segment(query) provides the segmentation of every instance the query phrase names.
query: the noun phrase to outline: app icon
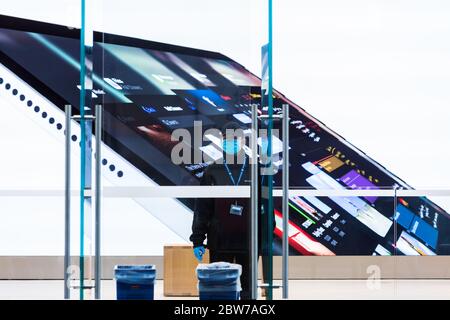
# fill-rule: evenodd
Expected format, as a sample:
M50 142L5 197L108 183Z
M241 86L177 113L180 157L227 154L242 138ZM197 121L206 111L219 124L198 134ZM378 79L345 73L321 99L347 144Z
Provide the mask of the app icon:
M157 110L153 107L149 106L141 106L142 110L146 112L147 113L155 113L156 111Z

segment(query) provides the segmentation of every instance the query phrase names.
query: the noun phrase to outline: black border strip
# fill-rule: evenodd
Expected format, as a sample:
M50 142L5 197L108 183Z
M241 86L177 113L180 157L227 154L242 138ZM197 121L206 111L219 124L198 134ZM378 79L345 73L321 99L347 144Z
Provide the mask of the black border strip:
M0 15L0 28L5 28L22 31L33 32L51 35L68 37L73 38L80 38L80 30L77 28L49 23L32 20L4 15Z
M232 60L221 53L193 48L158 42L118 35L98 31L94 31L94 41L101 43L102 42L121 45L131 46L156 50L165 51L190 55L194 55L216 59L232 61ZM0 28L4 28L22 31L40 33L50 35L80 39L80 29L69 26L66 26L33 20L9 16L4 15L0 15Z

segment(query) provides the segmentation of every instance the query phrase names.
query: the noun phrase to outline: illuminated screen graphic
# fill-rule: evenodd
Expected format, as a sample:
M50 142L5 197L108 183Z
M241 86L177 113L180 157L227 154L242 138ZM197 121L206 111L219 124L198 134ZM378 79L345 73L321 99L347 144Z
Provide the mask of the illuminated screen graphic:
M96 33L93 52L94 74L93 104L102 103L105 109L105 143L144 173L161 185L198 185L208 162L177 165L171 162L170 155L175 142L171 140L171 132L182 127L192 132L194 121L202 121L202 129L219 128L231 120L239 123L244 130L251 128L250 104L260 104L260 79L236 62L221 54L108 34ZM448 214L441 208L426 198L400 198L395 206L394 199L386 197L327 197L298 196L290 198L289 240L292 254L317 255L450 255L450 222ZM403 181L374 161L281 94L275 91L274 114L281 113L282 104L290 104L290 186L299 188L303 187L319 189L379 189L386 187L412 188ZM67 103L79 106L79 31L60 26L0 16L0 61L57 106L62 107ZM279 253L281 230L281 199L275 199L276 221L274 248ZM212 159L219 159L223 154L212 141L205 141L198 147ZM280 153L281 139L274 139L274 151ZM281 173L274 177L276 186L281 186ZM180 200L192 208L192 201ZM276 122L273 126L281 131L280 124Z

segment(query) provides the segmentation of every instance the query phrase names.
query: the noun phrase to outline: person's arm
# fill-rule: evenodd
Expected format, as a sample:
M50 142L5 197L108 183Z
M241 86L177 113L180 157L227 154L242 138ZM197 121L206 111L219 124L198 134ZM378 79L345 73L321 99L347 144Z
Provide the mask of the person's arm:
M193 244L194 248L199 246L203 246L205 241L211 218L212 213L214 210L214 199L210 198L197 198L196 201L194 211L192 227L192 235L190 236L190 240ZM214 183L213 179L208 173L209 170L207 168L201 180L200 185L213 185Z

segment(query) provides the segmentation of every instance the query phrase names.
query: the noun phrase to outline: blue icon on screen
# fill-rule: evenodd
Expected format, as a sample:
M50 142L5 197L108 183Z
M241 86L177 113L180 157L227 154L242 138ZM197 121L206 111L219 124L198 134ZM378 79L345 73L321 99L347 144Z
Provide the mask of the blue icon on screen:
M184 98L184 99L187 103L188 104L188 108L189 108L194 111L197 110L197 109L192 101L191 102L188 98Z
M156 109L152 107L148 106L144 106L140 107L143 108L141 109L147 113L155 113L156 111Z

